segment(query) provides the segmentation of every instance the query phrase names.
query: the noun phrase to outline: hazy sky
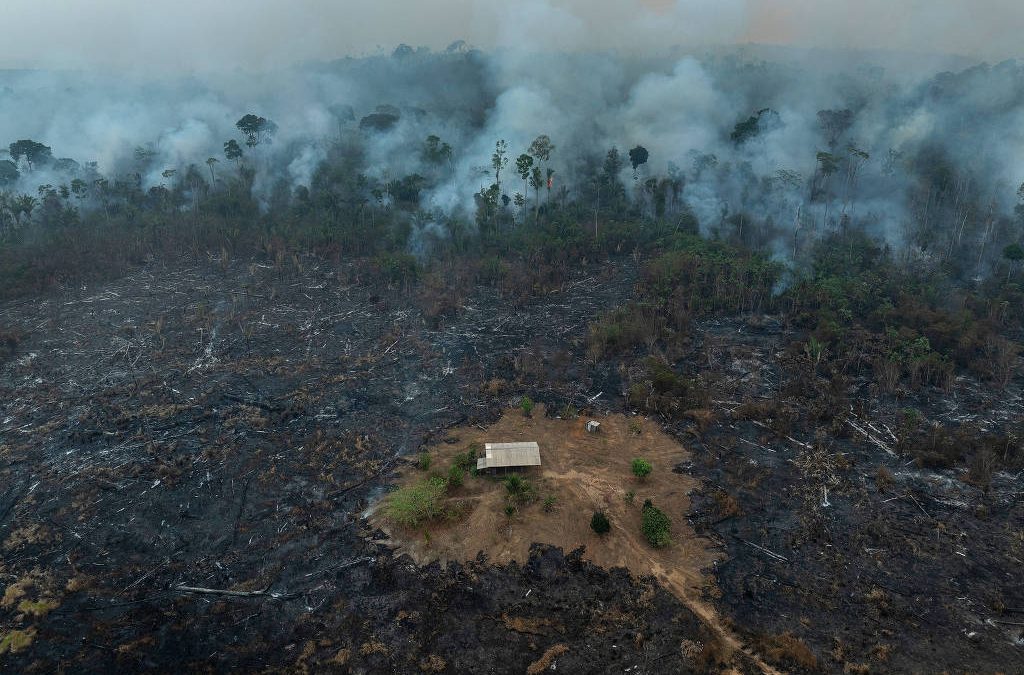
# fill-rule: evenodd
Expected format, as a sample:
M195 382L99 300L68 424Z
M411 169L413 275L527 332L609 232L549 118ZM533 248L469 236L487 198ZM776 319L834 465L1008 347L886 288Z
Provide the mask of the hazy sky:
M0 45L0 67L136 67L175 70L270 66L392 49L399 42L441 48L459 38L481 47L523 44L569 48L663 49L673 45L749 42L903 50L961 54L992 59L1021 56L1019 34L1024 27L1024 2L1017 0L522 0L507 2L480 0L177 0L168 4L139 0L0 0L0 22L5 28Z

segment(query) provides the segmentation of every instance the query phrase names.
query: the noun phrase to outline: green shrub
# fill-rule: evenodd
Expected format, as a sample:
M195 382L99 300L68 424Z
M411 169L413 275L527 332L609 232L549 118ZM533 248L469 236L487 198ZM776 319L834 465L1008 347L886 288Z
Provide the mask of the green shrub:
M519 405L523 412L526 417L531 416L534 405L534 403L529 396L524 395L521 400Z
M515 505L511 504L507 504L504 509L504 513L508 518L512 518L516 513L516 509Z
M457 464L453 464L449 469L448 480L448 484L452 487L460 487L463 483L466 471L462 467Z
M425 472L428 471L431 465L431 456L426 452L420 453L417 465L420 470Z
M631 467L633 474L639 479L643 480L652 472L653 466L646 460L640 457L632 459Z
M435 519L443 515L442 501L446 493L447 483L444 479L435 477L410 486L398 489L389 495L386 501L385 510L386 517L391 521L397 524L408 527L416 527L427 521Z
M656 548L661 548L666 546L671 542L670 538L671 520L659 509L653 506L649 499L644 504L642 519L642 531L650 544Z
M543 505L543 509L545 512L549 512L553 511L557 501L556 497L552 495L548 495L544 500Z
M463 472L463 473L471 471L476 465L476 460L477 458L475 448L474 450L472 445L467 452L458 454L454 457L454 466L458 466Z
M634 502L636 494L634 490L628 490L624 495L624 499L626 503L632 505Z
M610 531L610 522L604 513L600 511L595 511L591 520L590 527L599 535L604 534Z
M528 481L518 474L509 474L503 481L511 500L517 503L524 503L534 500L534 488Z

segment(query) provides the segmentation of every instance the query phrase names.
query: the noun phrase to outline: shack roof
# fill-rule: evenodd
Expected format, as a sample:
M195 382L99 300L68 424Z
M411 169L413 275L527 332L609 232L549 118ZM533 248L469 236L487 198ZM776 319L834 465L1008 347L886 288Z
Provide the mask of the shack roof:
M477 470L495 468L540 466L541 462L538 443L534 442L514 442L510 443L485 443L485 456L477 460Z

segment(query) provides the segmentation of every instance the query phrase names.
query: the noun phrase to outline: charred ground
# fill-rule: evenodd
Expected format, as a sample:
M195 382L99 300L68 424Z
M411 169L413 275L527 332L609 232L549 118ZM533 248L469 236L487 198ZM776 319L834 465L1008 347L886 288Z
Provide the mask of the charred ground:
M524 392L553 409L644 411L693 452L693 463L675 468L702 481L690 518L702 533L718 539L727 559L708 572L719 581L713 602L757 653L784 670L1013 670L1021 667L1021 592L1014 575L1024 554L1019 482L1021 403L1014 362L1000 383L991 360L949 357L949 377L920 375L928 353L903 363L892 387L879 336L867 319L839 334L825 321L807 322L802 301L773 297L770 266L725 250L677 250L652 258L632 256L585 264L551 284L534 269L529 292L467 276L462 267L441 264L405 279L384 268L296 255L241 262L224 258L200 265L154 263L120 280L6 304L0 311L5 336L0 442L3 665L25 671L257 668L519 672L553 662L570 670L707 670L719 664L712 636L683 605L653 582L595 568L574 554L538 548L527 565L420 567L386 550L362 517L367 506L388 488L397 465L459 424L488 424ZM242 598L182 592L179 585L255 593ZM720 283L725 264L744 284ZM821 302L813 313L826 319L832 310ZM740 652L733 665L753 671Z

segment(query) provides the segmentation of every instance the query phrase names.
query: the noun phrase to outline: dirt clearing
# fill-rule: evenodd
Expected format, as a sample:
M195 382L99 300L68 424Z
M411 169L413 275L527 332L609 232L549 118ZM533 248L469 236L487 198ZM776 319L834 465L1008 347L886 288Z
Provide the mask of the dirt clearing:
M654 422L643 417L612 414L599 416L600 432L586 431L587 418L561 419L548 417L543 406L537 406L529 417L517 409L509 410L492 426L452 428L441 442L428 448L429 469L411 465L400 472L399 486L411 485L433 476L446 476L458 456L475 447L480 455L486 442L536 441L540 447L542 467L519 472L532 486L535 498L509 514L510 497L501 477L466 476L461 486L449 489L448 506L459 516L437 520L415 529L392 526L377 507L370 520L387 533L399 552L406 552L420 564L472 561L482 551L493 564L526 563L531 543L551 544L568 551L585 546L584 558L604 568L623 567L636 576L652 575L707 624L730 651L743 649L764 673L776 672L747 649L721 621L713 607L702 599L705 591L714 587L714 577L702 572L720 557L709 549L707 540L696 535L686 520L690 494L700 483L686 473L674 473L673 468L690 460L690 454ZM652 548L641 531L643 502L648 499L672 519L671 544L663 549ZM603 511L612 525L609 533L598 536L589 525L595 511ZM653 471L642 481L632 474L631 463L638 456L651 463ZM546 510L545 499L554 497L554 506Z
M689 453L650 420L622 415L600 416L600 432L586 432L587 418L566 419L548 418L542 405L535 408L529 418L519 409L508 411L487 430L476 427L452 429L442 442L430 448L430 469L425 472L414 466L402 471L400 485L412 484L434 474L446 477L456 455L489 442L536 441L540 446L542 467L518 472L533 486L534 500L517 506L514 515L507 515L508 493L500 477L466 476L463 485L449 490L450 500L462 502L466 511L460 518L434 523L415 531L389 526L378 512L374 519L418 563L473 560L482 550L494 564L527 561L531 543L553 544L567 551L586 546L585 558L602 567L625 567L638 576L651 574L676 591L694 597L707 578L701 571L716 559L706 548L707 541L696 536L685 519L690 493L699 483L689 475L673 473L673 467L689 460ZM653 549L641 532L642 504L649 499L672 519L672 544L664 549ZM611 524L611 532L598 536L589 526L594 511L604 511ZM650 475L641 481L632 474L630 461L641 456L654 466ZM549 511L544 508L548 496L555 500Z

